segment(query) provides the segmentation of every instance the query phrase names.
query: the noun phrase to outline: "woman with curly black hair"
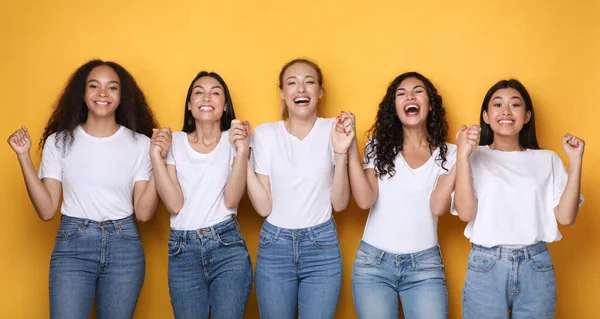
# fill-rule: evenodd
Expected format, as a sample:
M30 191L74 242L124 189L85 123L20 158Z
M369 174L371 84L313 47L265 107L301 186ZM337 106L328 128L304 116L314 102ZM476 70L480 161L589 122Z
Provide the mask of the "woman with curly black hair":
M375 123L369 132L370 138L366 144L364 167L360 161L356 139L351 144L349 160L349 173L352 192L359 207L370 211L365 231L357 252L353 270L352 284L355 307L360 318L398 318L398 295L402 303L405 318L447 318L448 312L445 276L437 239L437 217L449 210L455 177L453 166L455 159L456 147L445 142L448 129L441 97L432 83L424 76L415 72L408 72L397 77L389 86L378 111Z
M117 63L93 60L79 67L69 80L45 129L40 145L43 149L39 175L35 170L30 155L32 143L26 128L22 127L8 138L8 142L17 155L30 199L41 220L48 221L54 218L62 195L61 221L50 263L50 318L88 318L95 295L97 318L132 318L145 275L145 257L136 220L147 221L153 216L158 200L152 174L149 153L152 130L157 124L141 90L131 75Z

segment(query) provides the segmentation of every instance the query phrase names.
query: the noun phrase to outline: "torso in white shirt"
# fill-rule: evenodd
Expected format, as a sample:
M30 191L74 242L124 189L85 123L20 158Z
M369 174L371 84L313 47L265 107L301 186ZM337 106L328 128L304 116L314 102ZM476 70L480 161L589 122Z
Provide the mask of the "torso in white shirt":
M554 209L558 204L566 186L568 176L565 167L557 154L549 150L530 150L510 152L492 150L487 146L479 146L470 157L474 190L477 196L478 206L476 216L467 226L464 233L473 243L487 247L500 246L518 246L531 245L541 241L548 242L559 241L562 237L557 226ZM579 203L583 202L582 195ZM453 215L457 213L453 208Z
M217 145L210 153L202 154L192 149L186 132L173 132L172 145L167 160L167 164L176 166L177 177L183 193L184 199L183 207L179 213L171 215L171 228L177 230L194 230L211 226L231 218L237 214L237 208L227 208L224 199L224 190L231 173L233 160L236 154L228 139L228 131L223 131Z
M142 134L136 133L122 126L117 132L108 137L100 138L89 135L79 125L74 131L74 140L67 152L63 152L62 141L59 137L59 147L56 146L57 133L49 136L45 143L39 173L39 178L51 178L62 182L63 196L61 211L63 215L88 219L98 221L121 219L133 215L133 193L135 181L149 181L151 174L151 166L149 154L150 139Z
M364 241L373 246L391 253L400 254L415 253L432 247L438 244L437 235L437 224L438 218L430 210L430 196L437 182L440 175L447 174L453 166L456 158L456 146L452 144L447 144L448 148L443 169L441 165L441 160L437 159L439 152L439 148L435 150L427 162L415 169L411 168L404 159L400 152L395 159L395 175L390 178L388 174L378 179L379 192L376 201L370 211L363 237ZM369 161L365 160L365 168L374 168L374 158Z
M257 127L254 134L252 154L255 172L269 177L272 197L272 210L267 219L269 223L279 227L290 229L297 229L311 227L325 222L331 218L332 209L330 196L334 169L334 155L330 137L332 127L334 119L318 118L309 133L302 141L290 134L282 121L262 124Z

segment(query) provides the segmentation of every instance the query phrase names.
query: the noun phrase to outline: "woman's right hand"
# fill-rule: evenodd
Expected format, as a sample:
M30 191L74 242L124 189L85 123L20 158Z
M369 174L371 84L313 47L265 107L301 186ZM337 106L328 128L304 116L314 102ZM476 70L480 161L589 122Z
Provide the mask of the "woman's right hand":
M167 158L167 155L170 149L172 141L172 133L171 129L167 127L168 128L153 129L153 132L151 140L151 147L150 154L156 156L160 156L163 160Z
M19 156L28 155L32 146L31 139L25 126L22 126L21 128L10 135L7 141L15 153Z
M467 127L466 125L462 125L462 126L456 135L457 151L457 155L464 158L469 158L472 153L477 147L479 143L481 129L479 125L474 125Z

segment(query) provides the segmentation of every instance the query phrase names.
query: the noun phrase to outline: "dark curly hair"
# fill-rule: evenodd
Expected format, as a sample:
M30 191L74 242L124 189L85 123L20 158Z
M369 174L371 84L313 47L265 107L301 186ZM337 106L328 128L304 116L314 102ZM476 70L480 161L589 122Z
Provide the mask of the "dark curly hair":
M226 109L221 118L220 124L220 128L222 132L230 129L232 120L235 119L235 114L231 95L227 85L221 76L214 72L200 71L192 81L188 89L184 109L184 122L182 130L183 132L190 133L196 131L196 127L195 120L192 114L191 110L189 110L187 106L191 99L191 97L194 87L194 83L199 79L203 77L210 77L218 81L223 88L225 100Z
M394 162L399 152L401 152L403 147L404 135L403 127L397 114L395 105L396 91L399 85L407 78L415 78L423 82L427 92L432 110L429 112L426 123L426 127L428 135L427 140L431 147L435 147L439 148L439 153L436 159L441 160L443 169L448 170L443 166L446 162L447 146L445 142L448 130L448 125L445 119L445 112L442 102L442 97L438 94L436 89L429 79L422 75L416 72L408 72L400 75L393 80L388 87L386 94L380 104L375 123L368 132L370 138L367 143L366 159L370 162L373 158L377 176L380 177L387 175L391 177L396 174Z
M495 92L501 89L512 88L518 91L523 98L525 106L525 110L530 112L530 119L523 127L519 133L519 143L521 147L529 149L540 149L536 136L535 119L534 110L532 100L528 92L522 83L515 79L511 79L507 80L501 80L491 87L486 94L483 100L480 115L480 124L481 128L480 145L489 145L493 143L494 139L494 133L491 128L492 127L483 120L483 111L487 112L490 100Z
M57 133L56 146L65 146L61 151L66 152L73 142L74 136L74 129L79 125L86 122L88 114L88 108L85 102L85 94L87 77L93 69L99 66L108 66L116 72L120 80L121 94L120 103L115 112L116 123L136 132L151 137L153 128L159 127L157 123L143 93L130 73L117 63L109 61L91 60L79 67L71 76L57 102L39 143L41 149L48 137L53 133Z

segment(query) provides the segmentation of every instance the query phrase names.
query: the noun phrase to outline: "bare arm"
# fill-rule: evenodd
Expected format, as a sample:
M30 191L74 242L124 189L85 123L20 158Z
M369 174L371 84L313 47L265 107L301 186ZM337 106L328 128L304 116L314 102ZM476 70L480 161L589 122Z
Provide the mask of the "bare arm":
M455 199L455 205L459 218L465 222L469 222L474 219L477 212L478 203L473 185L471 167L469 159L472 152L474 151L478 144L480 128L476 126L467 127L463 126L457 134L457 161L455 165L456 171Z
M561 197L558 205L554 210L557 221L561 224L566 226L574 224L578 213L579 205L582 165L582 161L585 144L586 143L582 140L567 133L563 139L563 146L569 158L569 168L567 184Z
M456 176L456 170L454 166L447 175L446 174L439 176L437 184L432 193L430 197L430 208L433 214L437 216L441 216L450 209L451 201L451 195L455 188Z
M247 161L247 181L248 195L251 202L253 206L259 215L263 217L267 217L271 213L272 207L272 201L270 181L268 176L254 173L253 169L249 161Z
M359 208L365 210L370 209L375 202L378 196L378 179L376 175L375 169L371 168L363 169L358 150L356 139L351 144L348 167L350 184L353 196Z
M156 189L155 182L153 174L149 181L139 181L135 182L134 187L134 209L135 215L137 220L141 222L146 222L150 220L154 215L158 202L158 195Z
M348 178L347 158L348 154L335 154L335 158L333 182L332 184L330 198L334 211L338 212L344 210L347 206L349 201L350 195L350 188Z
M36 212L41 219L45 221L49 221L55 216L58 209L62 187L62 183L56 179L48 178L44 178L40 180L33 165L30 155L30 151L32 144L27 130L24 126L8 137L8 143L17 155L26 186L27 192Z
M251 134L251 127L247 121L243 122L239 120L232 120L229 132L229 141L236 150L237 154L233 161L232 170L224 190L224 199L226 207L231 209L238 206L240 201L244 194L246 188L248 172L249 145L249 141Z

